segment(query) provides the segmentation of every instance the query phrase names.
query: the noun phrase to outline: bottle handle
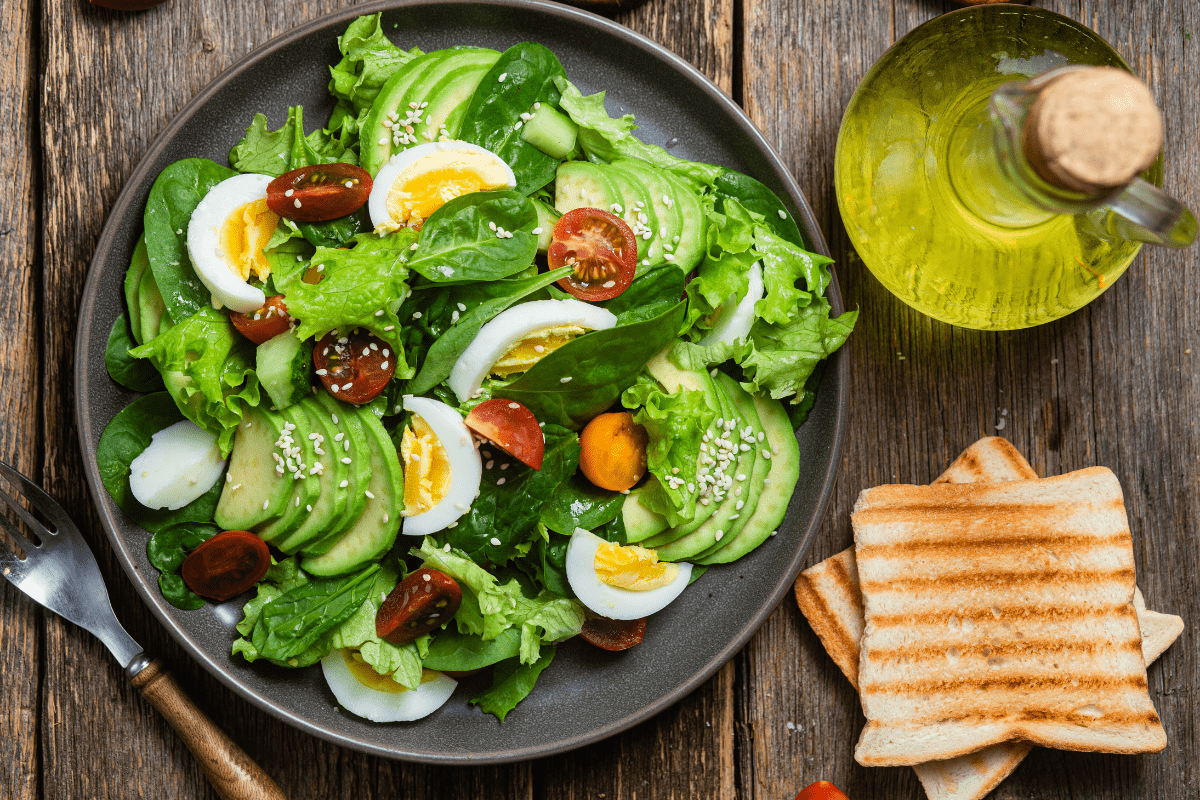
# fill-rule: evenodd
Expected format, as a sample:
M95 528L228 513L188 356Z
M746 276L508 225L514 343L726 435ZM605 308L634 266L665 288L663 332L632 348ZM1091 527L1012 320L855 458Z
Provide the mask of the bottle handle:
M1195 241L1200 230L1197 219L1189 209L1150 183L1140 178L1136 178L1123 190L1104 205L1115 214L1115 233L1125 239L1174 248L1186 248Z

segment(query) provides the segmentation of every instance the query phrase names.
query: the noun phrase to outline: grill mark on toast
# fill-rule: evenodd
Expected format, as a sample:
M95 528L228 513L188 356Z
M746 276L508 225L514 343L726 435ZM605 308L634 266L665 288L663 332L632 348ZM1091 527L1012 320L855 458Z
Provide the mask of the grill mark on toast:
M950 525L959 528L968 523L986 523L998 529L1058 530L1071 522L1072 518L1083 517L1110 508L1121 513L1113 515L1113 522L1120 526L1112 533L1129 532L1122 501L1061 504L1033 502L982 504L968 502L949 503L938 500L925 503L913 502L900 505L869 505L853 513L851 519L855 527L870 525L918 524L922 526ZM1086 529L1075 533L1062 532L1062 536L1086 536ZM1094 526L1094 520L1085 520L1079 525Z
M842 594L850 599L856 611L861 615L865 615L862 593L857 578L852 578L841 559L833 561L830 572L836 580L838 588Z
M1092 552L1100 547L1122 545L1131 538L1127 531L1104 536L1083 534L1003 535L992 538L964 538L937 540L906 541L902 543L867 544L856 546L857 557L861 559L909 554L914 552L933 553L952 551L965 557L972 551L985 551L1009 549L1022 552L1031 547L1053 548L1067 555L1080 551Z
M1026 691L1061 689L1076 694L1085 691L1118 691L1122 689L1145 690L1148 686L1143 666L1143 673L1117 677L1104 674L1096 675L1067 674L1059 676L1034 677L1026 676L973 678L969 677L917 680L902 682L872 681L862 685L862 692L871 692L876 701L890 695L905 694L929 695L948 694L963 690L982 692L1009 691L1018 689Z
M853 685L857 688L857 663L859 655L858 643L850 634L839 615L833 612L809 575L801 572L794 585L794 591L798 606L825 647L827 652Z
M948 649L953 648L958 651L958 659L964 659L972 657L989 658L996 657L1023 661L1028 659L1045 655L1059 655L1065 658L1085 654L1091 656L1101 653L1132 652L1141 655L1142 643L1140 634L1138 638L1116 643L1092 638L1088 640L1064 641L1060 638L1027 638L1016 640L1003 640L996 642L962 643L961 638L940 642L930 642L927 638L922 645L916 645L885 648L870 648L866 651L872 660L889 661L903 658L914 661L945 660ZM1023 668L1021 663L1015 663L1013 668Z
M882 613L873 614L871 619L877 629L902 625L945 624L948 617L953 616L962 621L981 622L994 622L999 619L1016 620L1029 618L1054 621L1136 615L1134 610L1127 602L1114 606L1075 606L1043 607L1032 605L1011 605L963 610L944 610L915 613L890 614ZM991 608L996 608L1000 614L998 618Z
M1123 568L1115 570L1073 570L1029 572L1003 571L993 571L942 576L918 576L913 578L861 582L863 593L892 590L944 590L974 588L993 586L1001 582L1009 584L1009 589L1016 584L1045 586L1056 583L1077 582L1086 582L1091 585L1106 580L1129 582L1132 587L1135 575L1133 568Z

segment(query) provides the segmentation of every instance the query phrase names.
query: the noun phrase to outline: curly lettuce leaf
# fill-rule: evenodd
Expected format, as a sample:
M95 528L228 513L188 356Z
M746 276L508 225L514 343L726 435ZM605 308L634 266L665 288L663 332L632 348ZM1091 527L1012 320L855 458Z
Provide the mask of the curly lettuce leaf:
M260 113L255 115L242 140L230 150L229 160L232 167L242 173L257 173L276 176L299 167L340 161L357 162L354 153L326 131L319 129L308 136L304 135L303 107L290 107L285 125L274 131L270 130L266 116Z
M253 343L236 333L226 314L207 306L146 343L128 352L136 358L150 358L163 377L166 386L183 415L216 436L223 456L230 453L234 433L247 407L258 406L260 399L259 381L254 371L255 357Z
M552 661L556 651L555 647L548 647L534 663L528 663L516 658L498 664L493 671L493 682L491 687L469 701L473 704L478 705L483 711L495 715L502 723L505 718L533 689L540 674Z
M407 51L394 46L383 32L380 13L356 18L338 39L338 46L343 58L330 69L329 91L336 98L349 104L356 113L369 108L382 86L400 67L423 53L417 48Z

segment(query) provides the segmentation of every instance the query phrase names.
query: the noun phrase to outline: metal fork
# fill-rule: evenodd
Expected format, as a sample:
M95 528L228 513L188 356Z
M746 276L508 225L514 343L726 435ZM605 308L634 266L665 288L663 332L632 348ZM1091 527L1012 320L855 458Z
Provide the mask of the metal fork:
M22 504L0 488L0 497L38 539L41 544L32 543L9 517L0 511L0 524L26 556L22 560L0 536L0 574L33 600L92 633L103 642L125 670L133 685L167 720L197 758L219 795L227 800L287 800L274 782L239 746L226 736L183 692L158 659L151 659L118 622L94 555L71 519L57 502L33 482L2 461L0 471L20 492L33 508L53 525L54 531L39 522Z

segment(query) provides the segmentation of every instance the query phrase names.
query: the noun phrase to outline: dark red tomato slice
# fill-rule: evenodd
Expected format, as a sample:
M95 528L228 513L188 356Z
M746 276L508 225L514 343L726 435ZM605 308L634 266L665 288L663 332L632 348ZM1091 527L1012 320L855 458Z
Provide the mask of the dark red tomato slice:
M504 399L492 399L479 404L468 414L465 423L469 429L491 442L508 454L535 470L540 470L544 457L545 439L537 419L528 408L517 402Z
M346 216L357 210L367 202L372 186L371 176L360 167L340 162L304 167L287 172L271 181L267 188L267 204L272 211L280 216L294 221L313 222L326 221Z
M577 298L587 301L598 301L610 299L622 293L632 283L637 263L637 240L627 223L610 213L596 208L579 208L566 213L555 225L547 255L550 268L555 269L565 266L572 266L575 273L557 282L559 286Z
M363 404L369 402L381 393L394 374L396 359L388 344L360 329L340 337L337 331L329 333L318 342L313 351L316 373L329 392L338 399L355 404Z
M196 594L218 601L225 601L246 591L258 582L266 574L271 562L268 548L263 540L251 532L239 530L223 531L207 540L189 554L182 564L181 575L186 585Z
M377 613L376 622L377 635L393 644L402 645L410 642L444 624L452 618L461 604L462 594L460 587L452 577L434 569L422 568L409 575L395 587L381 605Z
M600 617L594 617L585 621L581 631L582 638L595 646L608 651L620 651L630 649L643 641L646 628L646 619L628 620L616 620Z
M806 787L797 795L796 800L849 800L848 796L839 789L832 783L825 781L818 781Z
M261 344L289 329L291 320L282 295L269 297L263 307L256 311L248 314L237 312L231 313L231 320L234 326L243 336L257 344Z

